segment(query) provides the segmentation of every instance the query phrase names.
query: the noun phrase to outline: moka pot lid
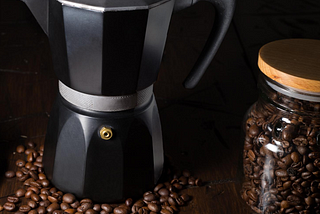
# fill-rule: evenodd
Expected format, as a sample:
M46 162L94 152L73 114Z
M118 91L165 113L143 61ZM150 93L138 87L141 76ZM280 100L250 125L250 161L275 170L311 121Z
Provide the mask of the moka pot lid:
M109 11L122 11L139 10L143 10L152 8L172 0L57 0L64 5L70 6L83 9L98 11L104 12Z

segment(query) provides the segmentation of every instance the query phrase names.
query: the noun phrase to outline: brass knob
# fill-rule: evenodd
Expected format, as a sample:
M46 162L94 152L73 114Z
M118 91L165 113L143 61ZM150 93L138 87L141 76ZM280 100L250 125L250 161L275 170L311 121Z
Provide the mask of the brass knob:
M112 129L107 127L102 127L100 130L100 135L101 139L106 140L110 140L112 138L113 134Z

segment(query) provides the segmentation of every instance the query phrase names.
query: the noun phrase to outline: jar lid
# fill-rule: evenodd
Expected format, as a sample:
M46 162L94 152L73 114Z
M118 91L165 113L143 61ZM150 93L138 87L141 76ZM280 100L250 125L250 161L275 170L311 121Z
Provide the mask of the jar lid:
M259 50L258 66L263 73L271 79L285 86L308 92L316 93L320 93L320 40L306 39L286 39L272 42L265 45Z

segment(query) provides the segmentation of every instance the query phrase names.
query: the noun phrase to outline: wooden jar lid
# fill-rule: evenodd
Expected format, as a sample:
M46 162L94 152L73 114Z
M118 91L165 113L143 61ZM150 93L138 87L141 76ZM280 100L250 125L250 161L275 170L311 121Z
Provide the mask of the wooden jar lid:
M270 78L283 85L302 90L311 92L320 93L320 40L306 39L286 39L284 40L274 41L263 46L259 51L258 66L263 73Z

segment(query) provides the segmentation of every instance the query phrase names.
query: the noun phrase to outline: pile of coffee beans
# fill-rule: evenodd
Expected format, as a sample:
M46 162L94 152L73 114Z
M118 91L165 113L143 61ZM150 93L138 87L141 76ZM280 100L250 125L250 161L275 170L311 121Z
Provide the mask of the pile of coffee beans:
M248 113L245 128L246 133L244 142L243 159L244 182L242 184L241 196L254 212L267 214L276 213L295 213L299 214L316 213L320 213L320 103L311 102L295 99L273 91L272 94L270 91L265 94L268 99L261 97L251 108Z
M130 198L121 204L96 203L90 199L78 199L71 193L64 193L53 186L47 178L44 172L42 161L44 147L40 146L36 150L36 145L32 142L28 142L26 147L20 144L16 149L16 153L24 154L25 158L16 160L17 171L5 171L5 177L11 179L16 177L19 181L23 182L23 187L15 191L15 194L7 197L7 202L0 206L0 212L4 210L21 214L27 213L30 214L46 214L44 213L60 214L64 213L71 214L99 214L97 213L106 214L158 214L172 214L178 212L180 206L187 205L191 199L190 195L178 193L184 188L188 186L202 186L201 179L193 177L189 171L185 170L181 172L177 171L174 174L172 168L167 168L169 172L165 174L165 178L170 180L157 184L153 191L149 191L143 194L142 198L136 201Z

